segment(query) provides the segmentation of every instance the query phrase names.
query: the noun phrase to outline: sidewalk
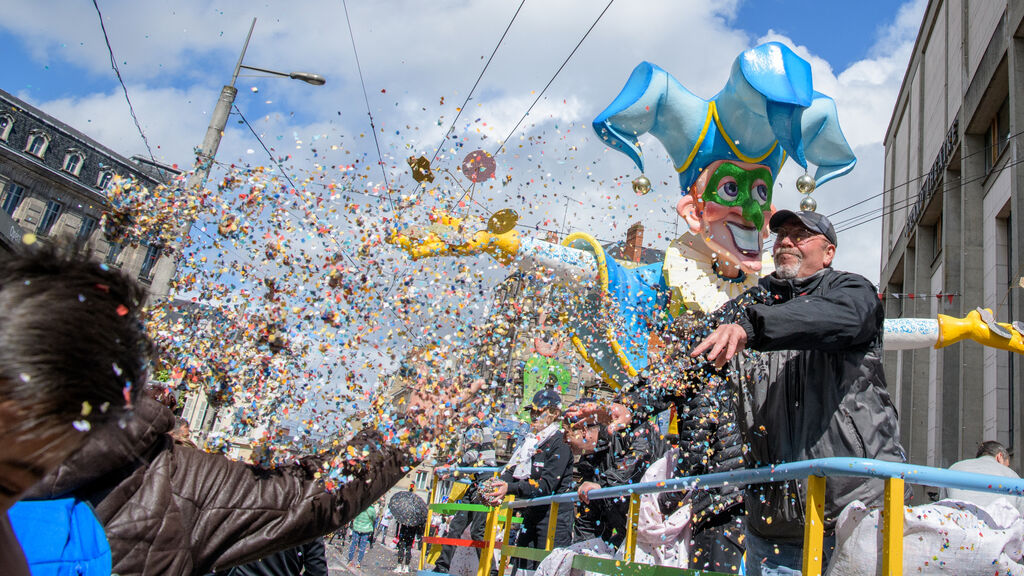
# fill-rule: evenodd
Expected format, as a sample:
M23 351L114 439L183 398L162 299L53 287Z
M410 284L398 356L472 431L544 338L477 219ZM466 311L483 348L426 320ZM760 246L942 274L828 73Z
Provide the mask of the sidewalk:
M360 568L346 566L348 549L347 542L344 548L329 543L326 548L329 572L332 576L392 576L395 572L397 555L394 550L376 542L372 549L367 548L362 564ZM414 571L418 561L419 549L415 548L412 566Z

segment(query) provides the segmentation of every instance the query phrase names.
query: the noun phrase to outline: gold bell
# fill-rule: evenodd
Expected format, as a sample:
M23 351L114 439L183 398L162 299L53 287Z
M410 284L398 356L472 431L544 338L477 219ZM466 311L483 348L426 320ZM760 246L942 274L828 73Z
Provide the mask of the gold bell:
M796 180L796 189L802 194L807 195L812 193L816 187L816 182L813 176L806 172Z
M810 196L806 196L800 200L799 206L801 211L805 211L812 212L816 211L817 203L815 199Z
M632 187L634 191L637 195L645 195L649 193L651 189L651 182L645 175L641 175L641 176L632 181Z

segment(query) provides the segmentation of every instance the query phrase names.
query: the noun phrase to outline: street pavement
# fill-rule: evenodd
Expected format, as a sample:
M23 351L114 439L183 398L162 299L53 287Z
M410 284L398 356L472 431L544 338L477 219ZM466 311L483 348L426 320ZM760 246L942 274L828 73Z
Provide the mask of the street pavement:
M379 542L375 543L372 549L367 549L362 564L360 568L346 566L348 550L347 542L343 548L338 541L337 545L326 544L329 573L332 576L391 576L396 574L397 552L392 548L388 548ZM414 551L412 569L415 570L418 560L419 548L417 547Z

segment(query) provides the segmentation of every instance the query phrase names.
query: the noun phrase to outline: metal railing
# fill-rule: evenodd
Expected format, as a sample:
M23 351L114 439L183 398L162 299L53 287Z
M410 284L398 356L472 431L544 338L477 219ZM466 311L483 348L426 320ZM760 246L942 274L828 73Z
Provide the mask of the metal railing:
M795 462L762 468L731 471L597 489L588 492L589 500L630 497L624 562L577 556L572 567L615 576L677 576L714 573L634 563L640 495L706 488L779 482L806 478L808 482L805 519L802 574L819 576L822 568L824 529L825 486L827 477L858 477L883 479L885 483L882 514L883 528L882 574L900 576L903 568L904 483L995 493L1010 496L1024 496L1024 479L977 474L931 467L857 458L838 457ZM510 558L543 559L553 548L554 530L559 506L580 500L575 492L517 501L509 497L499 507L465 504L437 504L433 502L438 476L435 476L431 494L430 511L470 509L488 513L484 541L465 544L483 549L478 576L487 576L494 549L501 548L499 575L503 574ZM545 550L515 547L507 544L513 520L512 510L542 505L551 506ZM497 474L500 468L438 468L437 474ZM419 569L426 575L433 573L422 571L428 544L442 539L429 539L429 513ZM503 525L504 538L502 546L495 542L499 520Z

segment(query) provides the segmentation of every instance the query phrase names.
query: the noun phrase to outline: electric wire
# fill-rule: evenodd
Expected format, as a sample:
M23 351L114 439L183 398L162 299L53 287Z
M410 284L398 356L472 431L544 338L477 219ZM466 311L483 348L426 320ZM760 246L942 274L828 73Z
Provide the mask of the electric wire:
M968 179L958 178L948 183L944 184L943 188L933 193L932 197L943 195L953 190L959 189L963 185L986 179L993 175L1001 173L1005 169L1019 164L1024 163L1024 159L1015 161L1007 162L1000 168L991 170L981 175ZM917 203L918 197L912 196L894 203L890 206L881 208L882 213L861 222L848 225L841 230L837 228L837 233L858 227L889 215L909 208ZM855 221L858 217L854 217L843 221L848 223ZM876 209L862 215L865 216L880 209Z
M142 128L129 96L127 88L117 64L99 6L97 0L92 1L99 19L101 29L108 51L111 66L122 88L129 110L131 117L152 161L156 162L154 155L147 138Z
M273 162L274 162L291 185L293 189L298 190L294 183L283 167L275 158L260 136L249 123L236 105L236 111ZM333 243L338 254L342 255L356 269L364 273L370 272L367 268L360 265L344 248L333 235L327 235L328 240ZM301 223L304 219L290 210L281 202L278 207ZM385 297L376 286L370 285L371 289L380 299L385 304ZM397 320L403 320L391 306L384 306ZM307 205L306 207L310 214L310 218L315 224L318 219L314 211ZM416 344L422 344L421 336L415 335ZM423 328L423 322L421 318L418 328Z
M277 167L286 180L288 181L292 188L297 190L296 186L289 175L279 161L268 148L260 136L256 132L253 127L246 118L237 105L234 105L234 109L240 118L260 144L267 154L270 159Z
M390 185L378 138L365 83L363 75L349 15L347 7L347 0L342 0L344 10L348 29L354 54L368 116L381 170L387 193L387 197L393 211L395 206L391 193Z
M614 0L609 0L609 2L594 21L583 36L562 63L548 82L527 109L523 116L518 120L513 128L509 133L496 148L492 156L496 156L504 147L507 142L516 132L521 124L529 114L571 59L614 2Z
M447 139L454 130L457 123L477 87L499 48L506 37L510 29L524 5L526 0L522 0L519 6L513 15L507 26L494 48L491 54L466 97L462 105L458 108L457 113L450 126L443 137L431 159L431 164L435 161L438 155L445 144Z
M587 30L544 87L530 105L508 134L495 149L491 156L496 157L504 148L507 142L516 132L522 123L565 67L614 2L614 0L610 0ZM452 205L457 206L459 202L463 201L469 192L467 191ZM481 206L488 212L490 212L490 208L475 201L473 202Z
M826 216L831 217L883 195L887 193L892 192L901 187L923 179L927 177L929 173L925 173L917 177L909 179L899 184L894 185L882 191L829 214ZM991 152L992 145L990 144L961 158L969 158L979 154ZM1005 137L1007 142L1024 134L1024 130Z

